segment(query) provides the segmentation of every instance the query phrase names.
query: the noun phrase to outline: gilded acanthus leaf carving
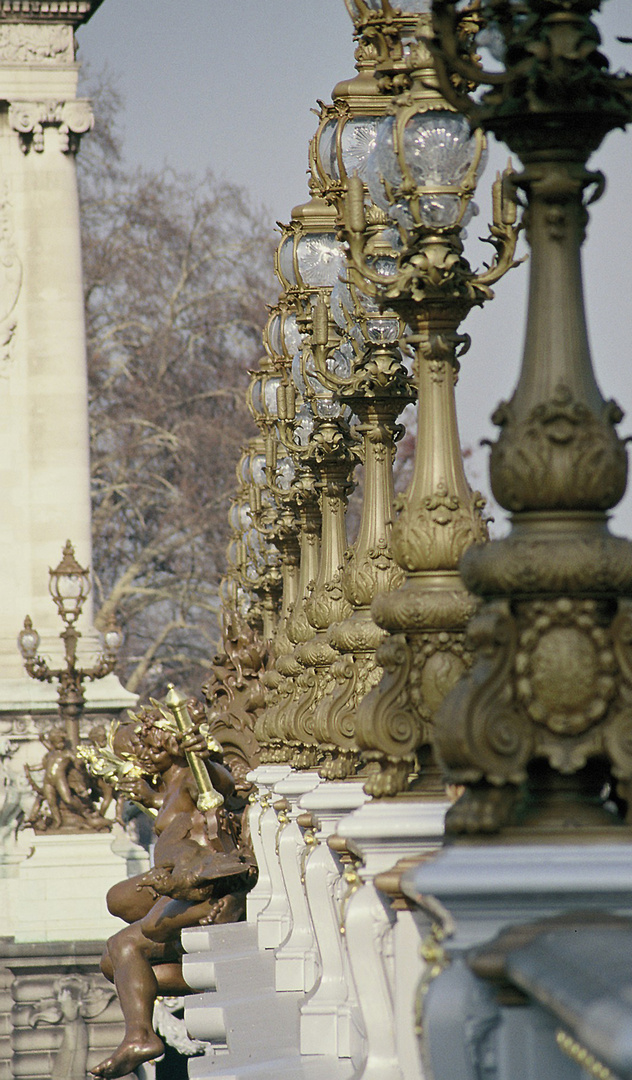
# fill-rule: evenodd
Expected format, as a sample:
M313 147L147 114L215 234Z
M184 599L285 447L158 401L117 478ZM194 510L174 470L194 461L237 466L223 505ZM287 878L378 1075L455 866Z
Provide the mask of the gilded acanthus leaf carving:
M467 503L449 491L443 480L433 493L414 505L407 495L400 496L395 506L400 512L393 528L393 552L398 564L410 572L417 572L433 570L456 570L465 551L474 543L481 543L487 539L487 529L482 513L485 503L479 492L471 492Z
M376 544L359 554L353 549L346 554L347 561L342 572L342 582L345 599L355 608L369 607L376 594L390 592L403 583L404 573L394 560L388 544L385 538L380 538Z
M494 412L493 420L502 430L498 441L492 445L490 471L493 492L499 503L512 512L528 510L607 510L617 504L625 492L627 476L627 458L624 445L614 430L624 414L613 401L605 402L598 416L586 404L575 399L569 387L560 382L552 399L535 407L525 420L517 420L512 404L504 403Z

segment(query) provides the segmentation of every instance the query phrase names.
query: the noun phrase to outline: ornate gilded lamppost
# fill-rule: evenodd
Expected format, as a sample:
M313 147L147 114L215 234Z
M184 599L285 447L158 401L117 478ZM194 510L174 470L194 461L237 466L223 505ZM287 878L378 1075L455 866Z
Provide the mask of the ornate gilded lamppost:
M77 662L77 645L81 635L76 626L90 590L89 568L81 568L75 557L73 545L67 540L60 563L49 571L49 590L64 625L60 636L64 645L65 667L54 668L37 652L40 638L29 616L25 616L24 625L18 636L18 645L24 659L27 674L34 679L50 683L58 681L59 715L64 722L70 744L75 749L79 742L79 725L85 703L84 682L98 680L113 672L118 651L122 642L122 635L115 622L113 615L103 634L104 651L91 667L78 667Z
M346 546L345 510L356 460L344 407L320 377L309 345L304 341L293 359L292 372L295 391L301 404L294 417L287 410L292 442L304 442L303 460L311 475L313 488L319 493L322 528L317 570L303 608L311 633L298 644L294 656L305 668L297 681L297 691L303 691L292 701L292 713L285 709L289 738L299 746L294 763L301 767L312 767L320 759L319 740L313 728L314 711L332 681L331 666L338 654L327 639L327 629L350 612L342 592L341 574ZM342 249L335 235L336 213L320 197L312 177L310 184L312 197L308 203L295 209L278 249L277 272L288 296L293 298L297 308L297 326L307 332L311 327L313 306L327 302L343 266Z
M453 834L517 830L532 836L579 828L603 833L621 820L602 800L607 786L628 807L632 774L630 703L632 699L632 543L609 534L606 514L624 495L627 474L626 449L615 428L623 416L615 402L603 400L593 373L585 322L580 255L588 217L587 206L603 192L603 175L587 170L588 159L611 129L627 124L632 116L632 77L610 74L591 15L600 7L598 0L483 0L480 9L504 69L488 72L462 56L458 42L459 4L438 0L435 5L438 59L444 91L476 124L495 133L520 157L524 170L511 181L527 200L526 224L531 253L529 312L522 369L514 395L493 414L501 433L491 452L491 482L495 497L513 516L509 537L469 552L461 564L464 581L485 603L469 632L476 659L470 675L457 685L437 719L435 746L450 779L468 788L448 816L447 827ZM456 79L489 86L478 101L454 91Z
M411 330L406 339L414 351L419 403L418 431L413 480L398 502L399 514L393 528L393 555L407 577L402 587L373 601L373 619L390 634L377 652L385 673L380 684L360 704L355 731L370 773L364 790L377 797L405 791L430 747L433 712L469 664L463 633L476 605L459 577L458 564L466 549L487 539L481 497L470 489L464 474L453 394L461 357L470 343L458 328L470 309L493 296L490 286L512 266L516 239L515 206L505 198L507 177L495 181L492 238L497 257L484 273L476 274L463 256L462 229L472 213L472 197L484 158L484 138L470 132L467 121L453 111L440 91L428 43L431 32L428 4L414 4L414 13L395 12L388 2L353 0L348 4L358 32L373 42L380 58L377 70L385 87L405 90L393 99L386 116L380 122L366 169L371 200L398 228L403 246L394 275L386 280L370 262L376 220L358 176L349 177L344 229L350 252L353 281L400 314Z
M249 407L256 422L262 431L265 448L266 504L255 516L260 519L262 527L280 552L283 584L281 607L275 634L271 646L274 662L263 678L268 691L265 710L259 719L257 733L265 762L286 760L291 750L284 744L279 728L279 712L293 695L294 681L303 669L293 655L296 642L288 637L289 621L294 610L301 605L316 567L310 565L309 553L314 545L306 545L307 538L317 540L319 521L315 533L306 531L305 515L300 512L305 493L298 444L289 439L289 449L281 442L280 429L285 430L288 410L294 415L296 408L295 394L284 367L291 366L290 350L300 348L301 337L296 325L296 315L282 299L272 313L264 333L266 352L258 371L253 372L249 392Z
M230 511L230 523L233 529L233 535L227 550L229 569L228 579L224 590L231 598L233 607L245 615L244 604L248 603L248 622L259 621L264 640L268 641L273 637L278 613L278 603L282 588L282 577L278 565L278 555L267 536L257 527L256 516L261 513L263 501L268 498L265 492L265 452L261 440L253 438L242 454L237 468L238 490Z
M312 351L318 376L358 418L353 432L362 439L362 455L365 471L361 521L357 540L346 556L342 579L342 591L352 610L350 618L331 624L327 639L341 655L331 666L337 686L318 706L314 726L327 755L320 772L327 778L340 779L355 773L360 763L355 731L355 717L358 703L382 675L374 654L385 634L371 618L370 605L375 596L401 584L403 574L391 554L391 530L393 514L393 462L396 438L404 431L397 424L398 415L415 396L400 345L405 325L394 311L381 311L375 300L348 278L345 269L333 289L329 307L322 301L314 307L311 328ZM311 146L312 169L324 199L336 207L340 224L349 175L357 175L366 181L366 165L381 121L389 105L389 96L381 94L375 77L376 51L361 42L356 52L358 75L335 86L331 106L321 106L320 124ZM372 206L374 230L370 262L378 274L393 274L399 237L384 212Z

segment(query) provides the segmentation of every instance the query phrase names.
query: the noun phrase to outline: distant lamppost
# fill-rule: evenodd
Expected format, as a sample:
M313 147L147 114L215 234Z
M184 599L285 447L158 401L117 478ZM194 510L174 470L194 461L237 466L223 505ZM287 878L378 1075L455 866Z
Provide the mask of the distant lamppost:
M415 789L442 792L430 755L434 714L444 695L470 664L463 637L476 605L459 576L459 561L469 546L481 546L487 535L480 495L470 489L464 469L457 424L455 388L461 357L469 347L469 337L458 329L470 310L494 296L490 287L514 264L516 207L508 196L508 175L494 183L494 215L490 240L496 252L493 261L481 274L473 271L463 254L463 228L476 210L471 202L485 157L483 133L472 133L466 120L451 107L440 90L433 57L430 0L413 0L395 11L388 0L355 0L347 4L364 47L377 51L376 75L389 104L374 120L364 159L348 162L342 227L349 247L348 280L357 292L373 297L381 310L396 313L405 325L404 340L413 349L418 402L418 433L411 484L397 500L398 514L392 528L392 555L406 577L400 588L376 595L370 610L375 621L388 634L376 653L385 675L357 707L354 731L367 772L366 792L376 797L393 796L408 790L413 776ZM331 145L341 152L330 161L343 164L348 123L332 130ZM469 25L463 35L464 49L473 33Z
M64 625L60 636L64 644L65 664L64 668L52 668L38 652L40 637L29 616L25 617L24 626L18 637L18 645L24 659L26 671L30 677L43 682L58 682L59 713L64 722L68 738L74 749L79 743L79 722L84 709L85 695L83 684L85 680L95 681L112 672L122 641L122 634L112 614L103 635L104 650L91 668L77 667L77 643L82 634L75 628L90 590L89 569L81 567L75 557L73 545L67 540L59 565L49 571L49 589Z

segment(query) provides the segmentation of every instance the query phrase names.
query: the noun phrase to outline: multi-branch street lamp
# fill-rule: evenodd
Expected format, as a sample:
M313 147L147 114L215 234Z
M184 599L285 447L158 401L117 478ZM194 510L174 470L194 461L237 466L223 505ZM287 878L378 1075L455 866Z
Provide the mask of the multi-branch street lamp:
M485 156L485 139L454 111L440 91L431 48L431 20L428 3L416 3L395 15L388 0L369 4L356 0L349 6L358 33L377 53L376 75L391 99L376 124L364 163L347 178L343 225L350 256L349 280L385 308L397 312L406 326L405 339L413 353L418 395L418 433L412 482L398 502L392 537L392 555L407 577L400 589L377 596L372 607L373 618L389 634L376 655L386 670L380 683L359 705L355 732L369 773L365 789L374 796L394 795L409 787L431 745L433 716L449 687L463 674L469 662L463 634L476 605L459 577L459 562L466 549L487 539L481 499L467 484L458 434L454 392L460 359L470 342L458 329L470 309L492 297L490 285L512 266L517 234L515 205L507 198L507 175L494 184L494 219L491 238L497 253L492 265L477 275L464 258L462 229L474 212L472 199ZM390 268L381 255L389 241L393 256ZM420 782L432 784L432 769L424 769Z
M76 749L79 742L79 725L85 703L84 680L97 681L113 671L122 641L122 636L113 614L102 636L104 651L90 668L78 667L77 662L77 645L81 635L76 626L90 590L89 569L81 567L75 557L73 545L67 540L60 563L49 571L49 590L64 625L60 636L64 644L65 667L53 669L38 652L40 637L29 616L25 616L24 625L18 636L18 645L24 659L27 673L34 679L45 682L58 682L59 715L64 722L70 744Z

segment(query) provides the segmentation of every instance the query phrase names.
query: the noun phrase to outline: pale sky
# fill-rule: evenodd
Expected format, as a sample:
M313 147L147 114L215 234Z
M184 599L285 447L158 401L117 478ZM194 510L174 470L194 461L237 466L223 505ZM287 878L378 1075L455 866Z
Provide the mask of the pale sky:
M334 84L353 73L352 25L342 0L106 0L89 23L78 31L79 57L96 70L107 64L126 100L123 124L127 162L155 167L165 163L196 174L210 167L216 174L251 189L254 202L263 204L271 222L289 219L292 206L306 199L307 144L317 120L310 112L318 98L329 101ZM584 261L589 324L595 367L604 397L615 397L627 414L619 430L632 435L632 126L626 134L614 132L589 164L605 173L609 184L603 200L592 208ZM510 397L519 372L526 299L527 268L522 265L497 286L495 300L470 316L464 326L474 341L464 361L457 395L462 443L475 449L472 481L486 491L486 451L477 449L480 439L495 434L488 418L500 399ZM616 35L632 37L632 0L605 0L600 21L605 50L613 69L632 68L632 47L616 43ZM482 212L470 227L469 261L478 266L489 254L477 241L489 219L490 185L496 169L504 166L508 152L494 147L476 198ZM615 517L614 531L632 535L632 489Z

